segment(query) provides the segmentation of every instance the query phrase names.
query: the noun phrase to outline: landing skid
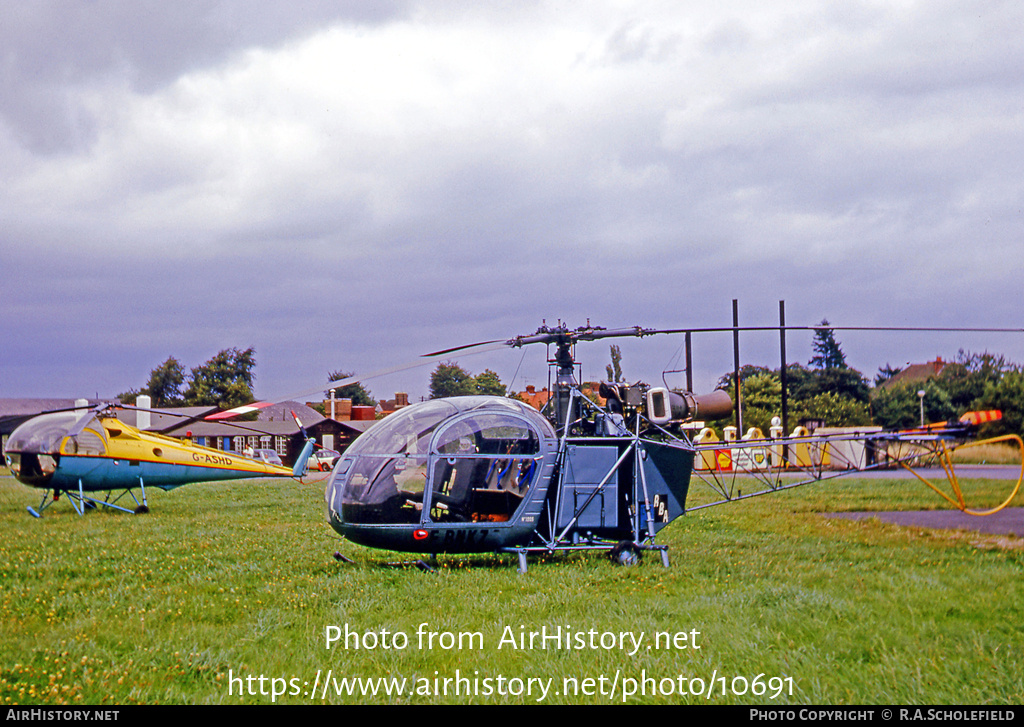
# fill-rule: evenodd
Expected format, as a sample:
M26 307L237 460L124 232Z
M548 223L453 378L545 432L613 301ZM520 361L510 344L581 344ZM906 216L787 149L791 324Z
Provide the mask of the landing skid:
M665 568L670 567L668 552L668 546L649 543L637 543L627 540L616 543L594 543L559 546L553 549L541 546L527 547L509 547L500 549L496 552L517 555L519 573L526 573L528 566L527 553L549 554L554 552L570 550L577 551L606 551L612 562L624 566L633 566L639 564L643 551L657 551ZM396 568L414 567L422 571L430 573L435 572L436 562L432 564L423 559L383 563L383 567ZM336 551L332 556L336 561L349 564L354 563L354 560Z
M59 500L62 494L66 494L69 501L76 512L80 516L84 515L86 510L101 507L109 508L130 514L144 514L149 512L143 478L139 478L139 485L141 492L142 502L135 495L132 488L126 489L114 496L113 492L108 491L105 499L99 499L89 496L84 493L81 480L77 491L71 490L57 490L45 492L38 508L28 506L27 510L34 518L42 518L42 514L46 509ZM134 510L116 503L126 496L131 497L135 504Z
M600 542L573 544L561 544L552 548L547 546L515 547L502 548L497 552L516 554L518 561L518 572L527 573L527 557L528 553L546 554L564 551L605 551L614 563L624 566L633 566L639 564L643 551L658 551L663 567L670 568L668 546L651 543L638 543L628 540L624 540L617 543L609 542Z

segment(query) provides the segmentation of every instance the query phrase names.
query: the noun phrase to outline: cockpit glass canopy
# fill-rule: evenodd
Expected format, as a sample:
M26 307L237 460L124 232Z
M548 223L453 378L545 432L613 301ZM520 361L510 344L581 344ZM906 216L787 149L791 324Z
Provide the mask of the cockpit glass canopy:
M458 409L443 400L432 400L421 404L405 408L386 418L357 439L347 451L346 455L359 454L426 455L432 434L437 426L447 418L458 413Z
M67 411L40 415L26 422L14 430L7 443L6 450L10 452L27 452L51 454L58 453L61 442L83 417L90 414L80 411Z
M445 454L463 454L471 452L485 454L515 454L536 453L540 446L537 433L521 420L510 417L506 412L493 412L487 411L465 418L461 418L440 432L434 446L435 451Z
M507 521L522 502L535 479L544 451L544 442L556 438L549 422L534 409L518 401L491 397L462 397L434 400L411 406L388 417L359 438L346 452L337 467L328 494L329 508L349 523L413 523L430 520L459 521Z

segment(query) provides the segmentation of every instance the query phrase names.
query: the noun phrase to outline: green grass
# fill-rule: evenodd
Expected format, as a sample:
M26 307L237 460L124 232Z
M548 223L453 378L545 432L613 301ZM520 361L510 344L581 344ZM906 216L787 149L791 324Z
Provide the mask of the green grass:
M305 696L317 677L405 677L412 686L455 675L483 679L553 679L547 703L621 703L623 679L651 677L672 694L629 698L629 702L674 703L707 701L703 697L678 695L679 679L716 679L712 703L803 704L1018 704L1024 699L1024 555L1019 540L902 528L882 523L825 518L820 511L938 507L942 500L922 486L907 481L859 480L819 485L690 514L667 527L658 538L671 547L672 568L649 556L636 568L620 568L595 553L531 559L528 574L518 574L513 558L490 555L440 558L435 573L383 565L409 556L370 550L340 541L324 521L321 487L284 481L197 485L148 496L152 513L140 517L97 510L81 518L63 501L35 520L25 510L39 495L9 478L0 478L0 704L269 703L272 685L303 692L276 699L286 703L321 703ZM561 626L580 631L644 633L698 631L697 648L642 650L632 656L617 649L519 650L498 646L503 634ZM327 695L328 703L531 703L537 694L350 696ZM402 632L410 639L406 649L325 648L325 629L346 626L360 633ZM781 696L723 695L720 680L788 678ZM429 631L481 635L483 648L416 648L420 623ZM594 678L592 695L561 693L565 676ZM265 695L238 694L244 677L262 677ZM1008 483L971 483L984 496L997 498ZM331 557L338 549L357 562L343 565ZM618 674L614 700L606 693Z

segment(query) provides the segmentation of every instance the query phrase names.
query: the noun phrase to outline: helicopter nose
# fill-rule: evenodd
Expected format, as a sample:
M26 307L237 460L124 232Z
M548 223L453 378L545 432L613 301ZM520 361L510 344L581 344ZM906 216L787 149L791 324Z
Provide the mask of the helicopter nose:
M5 457L8 467L16 479L25 484L35 487L46 487L52 478L56 469L56 460L52 455L27 452L8 452Z

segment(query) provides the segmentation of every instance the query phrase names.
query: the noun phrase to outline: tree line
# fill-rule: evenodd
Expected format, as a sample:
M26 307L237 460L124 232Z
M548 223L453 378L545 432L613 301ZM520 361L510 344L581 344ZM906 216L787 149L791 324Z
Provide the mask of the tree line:
M153 407L198 406L217 406L229 408L252 402L255 398L252 391L256 363L254 347L243 350L233 348L222 350L202 365L193 368L188 372L177 358L170 356L161 364L152 370L146 384L139 389L131 389L117 396L123 404L135 404L139 395L149 395ZM430 398L469 395L504 395L506 388L497 373L489 369L474 376L453 361L439 363L430 378ZM351 399L353 404L374 406L378 403L360 382L335 388L335 398ZM327 381L339 381L354 376L353 371L335 370L328 373Z

